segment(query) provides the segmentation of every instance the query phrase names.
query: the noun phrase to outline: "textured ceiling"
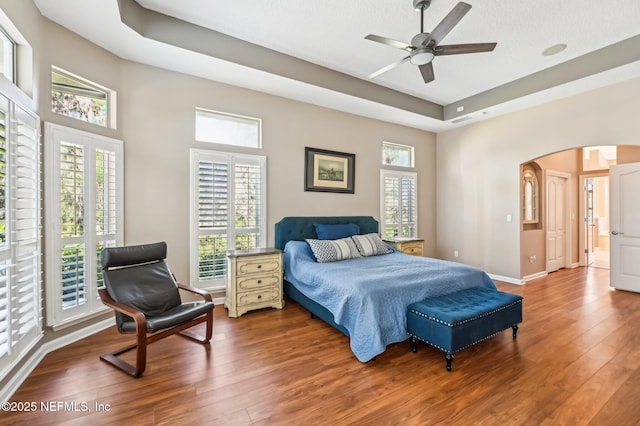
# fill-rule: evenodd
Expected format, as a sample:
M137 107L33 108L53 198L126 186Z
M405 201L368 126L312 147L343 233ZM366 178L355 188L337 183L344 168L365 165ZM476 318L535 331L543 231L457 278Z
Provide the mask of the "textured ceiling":
M605 47L639 37L640 2L636 0L620 0L608 3L592 0L482 0L467 0L473 7L445 38L441 44L498 42L494 52L438 57L434 59L435 81L425 85L416 66L406 63L372 80L367 77L370 73L405 56L407 52L363 39L369 33L409 42L420 29L420 14L412 9L412 0L324 0L320 2L281 0L210 1L206 0L138 0L139 6L278 52L291 56L443 106L451 105L473 98L490 116L551 99L575 93L612 82L640 76L639 52L628 53L628 43L610 51ZM121 57L268 92L436 131L452 127L451 120L445 123L438 117L423 117L415 111L402 112L402 108L349 94L344 95L345 90L328 87L319 88L312 82L264 69L258 72L245 64L239 67L224 57L224 64L216 63L216 72L203 70L202 52L193 54L183 41L182 49L171 48L172 41L164 38L161 43L137 34L121 22L118 0L34 0L44 15ZM434 0L425 15L425 31L430 31L456 4L457 0ZM568 74L574 82L541 83L526 77L564 64L564 71L571 67L577 69ZM542 56L544 49L559 43L566 43L567 49L555 56ZM489 99L493 89L511 85L496 100L482 102L479 93ZM575 60L600 49L586 61ZM120 0L121 6L135 0Z

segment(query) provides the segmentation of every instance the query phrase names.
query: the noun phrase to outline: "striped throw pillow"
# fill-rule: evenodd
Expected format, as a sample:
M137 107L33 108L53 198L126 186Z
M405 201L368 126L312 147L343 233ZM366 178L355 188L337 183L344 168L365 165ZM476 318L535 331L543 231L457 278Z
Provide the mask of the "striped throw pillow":
M362 235L355 235L351 237L361 255L365 257L392 253L394 251L390 247L383 242L378 234L374 233Z
M354 242L351 238L341 238L343 239L331 240L305 239L316 258L317 262L323 263L332 262L354 258L358 258L362 257Z

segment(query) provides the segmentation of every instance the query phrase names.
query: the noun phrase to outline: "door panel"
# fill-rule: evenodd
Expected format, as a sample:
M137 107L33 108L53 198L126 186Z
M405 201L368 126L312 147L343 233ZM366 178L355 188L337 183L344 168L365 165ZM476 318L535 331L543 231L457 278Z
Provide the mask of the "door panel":
M631 163L611 167L610 173L611 195L610 214L611 231L610 250L611 259L610 268L610 285L615 288L637 292L640 292L640 190L640 163Z
M546 268L547 272L552 272L566 266L566 255L567 213L568 177L551 174L546 175L547 182L546 186L547 190L547 230L546 234L547 246L547 256Z

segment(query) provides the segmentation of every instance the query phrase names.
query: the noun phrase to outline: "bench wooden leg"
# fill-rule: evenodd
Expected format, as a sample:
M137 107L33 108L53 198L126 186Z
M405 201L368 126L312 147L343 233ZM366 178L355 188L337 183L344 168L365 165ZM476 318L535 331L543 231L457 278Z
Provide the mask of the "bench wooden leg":
M447 353L445 354L446 364L446 368L449 373L452 369L452 364L453 356L451 353Z
M416 353L417 351L417 341L416 337L412 336L411 341L411 349L413 353Z
M518 325L514 325L512 328L513 332L513 339L516 339L517 337L518 327L519 329Z

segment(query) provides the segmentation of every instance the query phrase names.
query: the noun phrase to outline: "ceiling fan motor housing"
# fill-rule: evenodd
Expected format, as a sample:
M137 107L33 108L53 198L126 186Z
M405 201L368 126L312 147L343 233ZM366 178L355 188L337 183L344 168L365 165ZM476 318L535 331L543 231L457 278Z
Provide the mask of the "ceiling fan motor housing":
M413 6L416 11L420 11L429 7L431 3L431 0L413 0Z

